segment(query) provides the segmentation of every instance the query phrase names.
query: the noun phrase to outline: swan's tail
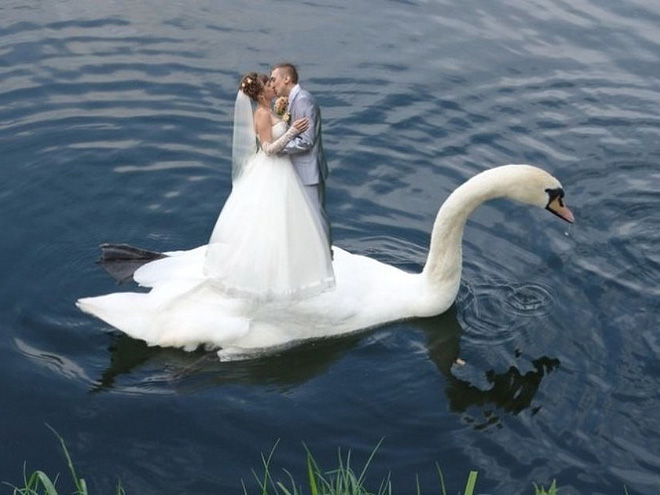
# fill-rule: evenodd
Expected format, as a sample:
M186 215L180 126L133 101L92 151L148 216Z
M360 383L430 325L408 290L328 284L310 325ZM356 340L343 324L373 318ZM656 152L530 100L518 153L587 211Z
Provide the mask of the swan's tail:
M107 243L101 245L101 256L97 263L103 267L111 276L121 283L131 280L135 271L146 263L166 257L163 253L151 251L125 244L117 244Z

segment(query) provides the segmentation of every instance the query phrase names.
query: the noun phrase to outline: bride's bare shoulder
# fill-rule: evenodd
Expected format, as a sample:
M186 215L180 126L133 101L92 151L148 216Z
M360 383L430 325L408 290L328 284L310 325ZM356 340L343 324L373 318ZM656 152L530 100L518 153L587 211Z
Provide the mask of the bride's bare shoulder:
M254 115L254 119L256 124L259 124L270 123L271 119L271 116L269 111L268 110L261 107L258 107L255 112Z

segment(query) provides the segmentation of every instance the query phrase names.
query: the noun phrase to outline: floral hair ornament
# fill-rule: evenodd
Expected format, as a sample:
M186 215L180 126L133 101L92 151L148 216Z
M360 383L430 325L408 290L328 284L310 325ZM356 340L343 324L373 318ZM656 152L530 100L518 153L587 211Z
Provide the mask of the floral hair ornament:
M244 81L241 84L241 89L246 89L247 86L252 84L252 80L250 77L246 77Z

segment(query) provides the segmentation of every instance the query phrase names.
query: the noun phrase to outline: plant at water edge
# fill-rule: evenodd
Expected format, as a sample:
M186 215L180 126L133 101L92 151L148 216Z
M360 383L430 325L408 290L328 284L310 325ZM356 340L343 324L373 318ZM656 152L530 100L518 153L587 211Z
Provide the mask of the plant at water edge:
M305 445L307 480L310 495L392 495L391 479L389 475L380 482L378 490L375 494L365 488L364 484L367 471L375 455L383 440L381 439L372 452L358 475L351 466L351 451L344 457L338 451L338 468L323 472L307 447ZM259 474L253 470L252 472L259 486L260 495L301 495L306 492L295 481L292 475L288 470L284 469L288 482L287 484L274 479L272 473L272 462L279 439L273 447L267 457L262 454L263 473ZM470 471L466 485L464 495L474 495L477 477L477 471ZM436 463L438 471L442 495L447 495L442 472ZM416 495L422 495L418 477L416 487ZM247 487L242 483L244 495L248 495Z
M548 490L547 492L543 486L539 486L534 483L535 493L535 495L558 495L558 494L556 486L556 480L553 480L553 481Z
M374 448L358 477L350 465L351 456L350 451L344 460L339 450L339 468L323 473L305 445L307 473L310 495L392 495L391 481L389 475L382 481L376 494L368 491L364 486L366 472L383 440ZM273 479L271 472L271 464L279 439L267 457L262 454L264 472L261 477L253 469L253 474L257 480L262 495L301 495L305 492L296 483L288 470L283 470L289 479L290 487ZM59 475L52 479L41 470L35 470L28 477L24 463L23 480L23 488L6 482L3 483L13 488L13 495L59 495L56 486ZM73 495L89 495L85 480L79 477L74 467L71 456L62 437L51 427L47 425L59 441L76 489ZM478 471L470 471L463 495L474 495ZM558 495L555 479L547 490L533 482L536 495ZM436 462L442 495L447 495L442 472ZM120 481L118 481L116 495L126 495ZM418 477L417 479L415 495L422 495ZM244 483L242 483L244 495L249 495ZM624 486L625 495L629 495L628 488Z
M26 466L24 463L23 476L23 487L18 487L9 483L5 483L13 488L13 495L58 495L56 484L59 478L58 474L54 480L41 470L33 471L28 477L26 471ZM73 495L88 495L87 485L84 479L77 475L71 456L62 437L50 425L46 425L58 439L67 463L67 465L76 489ZM117 495L126 495L120 482L117 483Z

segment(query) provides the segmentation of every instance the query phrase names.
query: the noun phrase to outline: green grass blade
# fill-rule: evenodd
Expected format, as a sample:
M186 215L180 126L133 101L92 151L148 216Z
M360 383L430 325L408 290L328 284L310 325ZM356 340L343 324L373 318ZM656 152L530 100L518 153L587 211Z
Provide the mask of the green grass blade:
M284 483L278 482L277 485L284 493L284 495L299 495L299 489L292 474L286 469L284 469L285 474L288 476L290 485L291 485L291 490L285 487Z
M535 495L557 495L557 493L556 480L553 480L553 481L548 490L549 491L546 491L544 486L539 486L535 483L533 483L533 485L535 489ZM624 485L624 490L627 495L627 491Z
M473 495L476 484L477 476L477 471L470 471L470 472L466 486L465 491L465 495Z
M45 495L57 495L57 491L54 484L46 474L42 471L35 471L34 476L35 474L37 478L46 491L45 490Z
M264 481L263 483L260 477L255 470L252 470L252 473L258 485L258 486L261 490L262 495L267 495L267 483L266 485Z
M88 495L86 484L84 479L78 477L71 457L64 440L55 429L46 423L46 425L51 431L58 439L65 456L69 470L71 474L74 483L77 489L76 494L79 495Z
M28 478L26 463L23 463L23 488L20 488L12 484L5 482L2 483L11 487L14 495L39 495L38 491L40 483L45 490L44 495L58 495L55 487L58 477L56 477L54 482L42 471L38 470L31 473Z
M378 495L392 495L391 475L390 471L387 476L381 483L378 493Z
M384 437L382 437L373 450L364 467L358 479L360 484L362 484L367 470L375 455L377 451L383 442L384 441Z
M81 478L78 483L79 491L78 489L77 495L88 495L87 485L85 480Z
M312 458L311 454L307 449L307 472L310 485L311 495L318 495L318 488L316 480L317 479L316 472L318 471L318 467Z
M443 495L447 495L444 479L442 471L438 463L436 461L436 469L437 469L440 480L442 492Z
M276 449L281 439L278 439L275 443L269 454L267 458L261 455L264 468L263 482L261 479L253 469L253 474L258 484L262 491L262 495L268 495L268 486L271 485L277 494L277 487L274 482L270 473L270 468L272 459L274 455Z
M284 483L278 482L276 484L278 488L278 489L282 491L283 495L297 495L297 493L295 490L295 485L294 488L294 492L289 491L287 487L282 484Z

